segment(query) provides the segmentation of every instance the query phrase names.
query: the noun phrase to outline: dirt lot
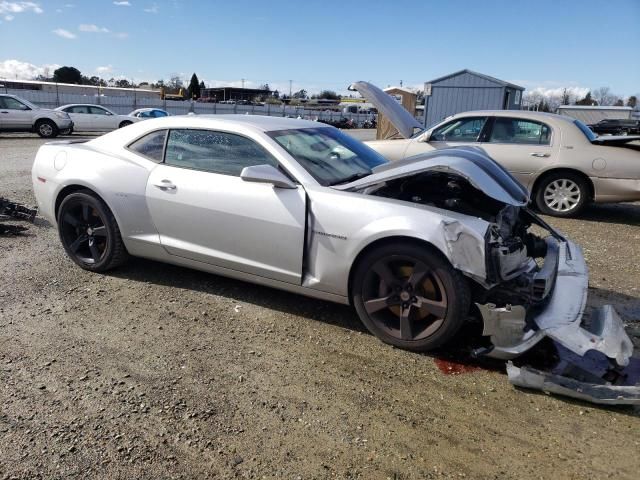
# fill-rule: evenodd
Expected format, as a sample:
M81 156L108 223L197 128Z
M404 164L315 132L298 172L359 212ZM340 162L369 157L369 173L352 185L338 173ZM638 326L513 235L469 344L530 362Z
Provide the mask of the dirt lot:
M54 229L41 222L26 235L0 239L0 478L137 478L335 478L392 479L435 478L512 479L535 478L636 478L640 467L640 409L606 408L512 388L500 363L453 375L437 356L410 353L386 346L364 331L352 309L185 269L137 259L107 276L82 271L65 257ZM614 304L639 344L640 314L640 204L592 207L581 220L549 220L584 247L591 274L589 305ZM33 205L29 167L41 140L29 136L0 135L0 194Z

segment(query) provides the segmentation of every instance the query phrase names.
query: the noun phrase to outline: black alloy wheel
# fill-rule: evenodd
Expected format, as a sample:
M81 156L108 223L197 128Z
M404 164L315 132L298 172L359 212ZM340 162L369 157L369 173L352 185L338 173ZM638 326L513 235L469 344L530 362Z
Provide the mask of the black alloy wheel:
M71 194L65 198L60 206L58 214L58 223L60 238L67 253L74 262L85 269L99 272L108 270L121 264L128 258L115 218L104 202L92 193L83 191Z
M420 351L428 350L439 346L451 339L463 324L469 309L469 290L465 279L438 255L419 245L391 244L371 252L365 256L358 266L354 278L354 304L363 322L371 332L387 343L403 348Z

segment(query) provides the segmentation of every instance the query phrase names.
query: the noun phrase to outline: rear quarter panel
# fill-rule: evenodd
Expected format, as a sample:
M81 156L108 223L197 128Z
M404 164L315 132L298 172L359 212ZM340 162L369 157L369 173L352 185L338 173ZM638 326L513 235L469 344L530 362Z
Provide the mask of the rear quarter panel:
M32 177L35 195L42 215L53 225L57 225L55 210L56 201L64 188L72 186L80 186L92 190L103 199L115 216L125 244L129 238L148 235L157 237L157 232L152 222L146 205L145 194L147 179L155 164L149 161L127 158L133 154L125 150L120 154L96 150L89 144L59 144L53 143L42 146L37 153L32 170Z

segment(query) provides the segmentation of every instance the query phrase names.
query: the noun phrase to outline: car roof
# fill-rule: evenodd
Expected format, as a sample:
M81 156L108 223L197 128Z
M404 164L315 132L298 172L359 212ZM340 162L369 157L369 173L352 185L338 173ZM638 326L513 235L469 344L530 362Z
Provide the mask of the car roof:
M70 107L79 106L85 106L98 107L103 108L108 110L108 108L102 105L89 103L76 103L72 104L67 104L56 108L56 110L57 110Z
M234 114L207 114L203 115L177 115L149 120L144 123L154 122L155 128L168 127L168 128L185 127L203 127L214 128L219 127L224 124L248 127L263 131L269 131L293 129L327 127L327 125L320 123L301 119L277 117L258 115Z
M509 117L525 118L551 121L563 121L571 123L576 119L563 115L550 113L524 110L479 110L475 111L468 111L455 114L448 118L453 118L475 116L486 116Z
M234 114L224 115L176 115L149 119L142 122L134 123L125 128L115 130L92 140L88 143L108 149L115 145L122 145L150 132L161 129L205 129L229 131L241 134L249 134L256 131L263 132L294 129L317 128L335 128L322 123L292 118L274 117L256 115Z

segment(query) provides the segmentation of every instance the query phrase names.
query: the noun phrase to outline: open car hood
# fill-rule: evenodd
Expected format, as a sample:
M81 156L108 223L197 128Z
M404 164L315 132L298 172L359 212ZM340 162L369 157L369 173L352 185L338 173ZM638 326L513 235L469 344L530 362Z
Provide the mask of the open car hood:
M423 129L423 125L418 122L410 113L391 96L379 88L367 82L359 81L350 85L348 89L360 93L367 101L375 106L383 115L387 117L403 138L410 138L414 133L415 128Z
M485 151L478 147L458 147L438 150L381 165L373 169L372 173L366 177L346 184L332 186L338 190L360 190L386 181L418 174L429 170L456 173L468 180L472 185L489 196L503 203L516 206L526 206L529 201L528 191L508 172L488 156Z

